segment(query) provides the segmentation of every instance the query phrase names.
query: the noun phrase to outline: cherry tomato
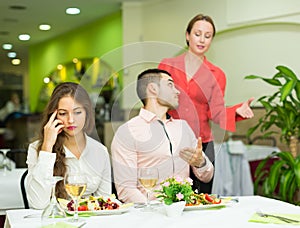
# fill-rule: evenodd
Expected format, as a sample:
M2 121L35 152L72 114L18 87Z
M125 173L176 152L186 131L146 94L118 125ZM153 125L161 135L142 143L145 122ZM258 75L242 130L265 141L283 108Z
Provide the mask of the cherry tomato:
M205 194L205 199L209 202L213 202L214 199L210 196L207 194Z
M87 211L88 209L89 208L85 205L82 205L78 207L78 211Z
M220 204L221 203L221 199L216 198L213 200L213 204Z

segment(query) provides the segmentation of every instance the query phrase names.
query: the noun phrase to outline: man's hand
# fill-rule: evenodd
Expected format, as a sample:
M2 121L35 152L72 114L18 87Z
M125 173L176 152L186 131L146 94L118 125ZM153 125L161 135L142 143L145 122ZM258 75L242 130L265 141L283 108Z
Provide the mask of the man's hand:
M201 167L204 163L205 165L205 158L203 157L202 150L202 141L200 136L198 139L197 148L184 148L180 150L180 154L179 154L182 159L189 163L189 165L196 167Z
M242 117L245 118L252 118L254 116L253 112L250 107L251 102L255 99L253 97L249 99L245 102L240 107L236 109L236 113Z

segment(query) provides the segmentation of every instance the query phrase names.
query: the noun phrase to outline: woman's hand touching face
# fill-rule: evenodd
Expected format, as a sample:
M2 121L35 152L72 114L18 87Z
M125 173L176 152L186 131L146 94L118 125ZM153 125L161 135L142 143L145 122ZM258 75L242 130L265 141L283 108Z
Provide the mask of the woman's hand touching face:
M57 114L57 109L50 117L48 122L47 123L44 127L44 141L41 149L44 151L52 152L53 145L54 145L57 139L58 134L61 133L64 127L63 122L60 120L56 118Z

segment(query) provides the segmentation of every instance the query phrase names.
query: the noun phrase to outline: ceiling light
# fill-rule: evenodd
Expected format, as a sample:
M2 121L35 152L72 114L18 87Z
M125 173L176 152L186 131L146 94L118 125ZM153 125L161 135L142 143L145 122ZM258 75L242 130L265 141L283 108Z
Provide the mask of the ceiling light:
M50 82L50 78L49 77L45 77L43 80L45 84L48 84Z
M9 58L15 58L17 55L17 53L15 52L8 52L7 55Z
M21 62L21 60L19 59L12 59L11 63L14 65L19 65Z
M19 36L19 40L26 41L30 39L30 35L28 34L22 34L20 35Z
M2 45L2 48L5 50L11 50L13 46L13 45L9 43L6 43Z
M48 24L41 24L40 26L39 24L39 29L43 31L47 31L51 29L51 26Z
M66 9L66 13L71 15L75 15L80 13L80 9L78 8L71 7Z

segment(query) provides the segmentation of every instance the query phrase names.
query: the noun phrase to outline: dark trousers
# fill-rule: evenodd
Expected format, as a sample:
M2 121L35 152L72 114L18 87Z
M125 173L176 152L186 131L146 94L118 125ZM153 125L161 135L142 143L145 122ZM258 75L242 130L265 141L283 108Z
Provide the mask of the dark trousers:
M198 179L195 175L192 170L192 168L190 168L190 176L193 181L193 185L192 187L194 191L197 189L198 193L206 193L211 194L212 191L213 177L210 182L206 183L203 182ZM202 149L208 158L209 158L213 165L214 165L215 156L214 145L213 141L210 142L202 144Z

